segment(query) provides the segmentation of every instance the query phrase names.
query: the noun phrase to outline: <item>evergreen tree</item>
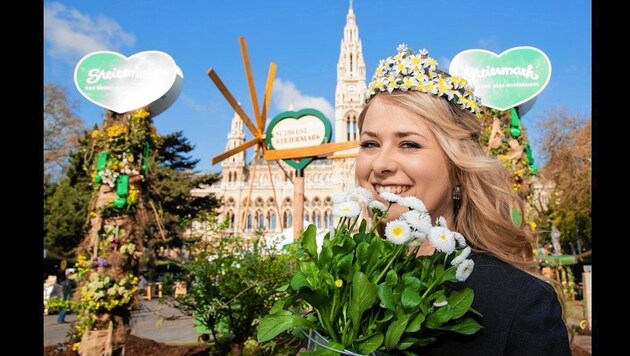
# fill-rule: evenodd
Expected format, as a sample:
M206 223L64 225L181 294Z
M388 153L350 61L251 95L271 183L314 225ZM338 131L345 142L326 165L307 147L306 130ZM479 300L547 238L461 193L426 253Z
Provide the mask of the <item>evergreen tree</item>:
M55 255L69 258L82 239L86 232L88 208L93 191L93 186L87 174L86 168L90 159L90 141L87 132L84 137L79 140L76 151L70 153L69 164L63 178L58 182L44 184L44 247Z

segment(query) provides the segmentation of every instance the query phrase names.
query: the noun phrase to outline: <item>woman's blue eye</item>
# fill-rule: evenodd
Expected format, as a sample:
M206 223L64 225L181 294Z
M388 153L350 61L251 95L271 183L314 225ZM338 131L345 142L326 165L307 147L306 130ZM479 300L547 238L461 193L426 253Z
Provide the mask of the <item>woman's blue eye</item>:
M414 142L407 141L403 141L400 146L403 148L420 148L422 147L418 144Z
M372 141L367 141L365 142L361 142L360 145L361 148L373 148L378 147L378 144L376 142Z

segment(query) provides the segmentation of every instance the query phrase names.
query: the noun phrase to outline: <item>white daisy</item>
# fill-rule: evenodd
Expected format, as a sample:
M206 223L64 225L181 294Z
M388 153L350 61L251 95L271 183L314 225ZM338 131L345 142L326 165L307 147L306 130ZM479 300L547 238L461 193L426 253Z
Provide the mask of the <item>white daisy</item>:
M397 195L393 193L383 191L379 193L380 197L385 200L392 203L396 203L401 199L400 196Z
M426 213L422 213L416 210L412 210L401 214L403 219L407 222L415 229L426 235L429 233L432 227L431 220L430 216Z
M410 247L414 247L419 246L423 243L427 236L427 235L421 232L416 230L412 230L411 234L411 238L408 244Z
M397 245L401 245L407 242L411 237L411 230L409 225L405 222L401 220L396 219L391 221L387 223L385 230L385 235L388 240Z
M453 236L458 243L458 245L460 248L468 246L464 236L461 233L453 231Z
M437 220L437 225L441 227L448 228L447 223L444 217L442 216L440 216Z
M456 275L457 280L464 282L468 277L469 277L473 270L474 266L474 261L470 259L466 259L460 263L457 268Z
M361 208L357 202L353 201L346 201L335 205L333 208L333 216L342 217L358 217L360 213Z
M427 211L425 206L423 202L418 198L413 196L406 196L408 197L403 197L399 199L398 204L405 207L421 212L425 212Z
M374 212L374 210L377 210L382 213L383 211L384 213L387 209L387 206L381 202L376 200L374 200L368 204L368 209L369 207L370 211Z
M373 200L373 195L366 189L362 187L357 187L351 190L350 190L348 194L351 198L359 203L361 207L363 207L367 206L369 202Z
M448 255L454 252L456 245L455 239L452 235L451 231L444 227L439 226L435 226L431 228L428 238L431 243L438 251L446 253Z
M463 249L461 253L451 261L451 265L458 265L469 256L471 251L471 247L465 247L467 248Z

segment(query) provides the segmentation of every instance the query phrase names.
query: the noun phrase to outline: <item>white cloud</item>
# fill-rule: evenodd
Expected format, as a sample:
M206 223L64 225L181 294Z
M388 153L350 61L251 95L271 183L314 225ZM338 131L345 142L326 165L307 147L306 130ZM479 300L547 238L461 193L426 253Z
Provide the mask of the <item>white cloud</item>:
M195 111L199 112L203 112L207 110L207 109L206 105L200 104L195 101L195 99L187 95L181 94L180 93L179 99L189 107Z
M282 112L289 110L300 110L306 108L312 108L320 111L332 122L334 122L334 107L323 97L315 97L302 94L295 86L292 82L278 78L274 81L272 97L271 95L272 102L279 111Z
M126 33L118 23L112 19L101 16L92 17L73 8L67 7L59 3L52 3L44 8L44 37L49 46L47 55L74 64L82 57L90 52L102 50L118 51L122 46L132 46L135 42L135 38L132 34Z
M481 39L478 41L480 49L483 49L491 51L497 54L499 54L499 45L498 45L496 36L492 36L490 37L485 39Z
M444 71L448 72L450 67L451 59L450 59L446 57L442 57L442 58L438 60L438 69L444 70Z

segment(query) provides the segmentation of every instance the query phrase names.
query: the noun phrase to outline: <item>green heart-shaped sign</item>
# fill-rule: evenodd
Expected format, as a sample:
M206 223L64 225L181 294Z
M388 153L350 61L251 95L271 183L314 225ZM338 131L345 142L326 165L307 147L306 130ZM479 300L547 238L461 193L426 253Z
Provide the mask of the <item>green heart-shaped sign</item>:
M128 58L115 52L105 51L100 51L88 54L80 60L75 68L74 77L76 87L85 98L99 106L118 113L123 113L150 105L151 115L155 116L173 103L181 90L183 74L173 59L168 54L158 51L146 51L135 54Z
M476 95L480 97L483 105L502 111L518 106L529 101L537 96L547 85L551 77L551 64L546 54L534 47L521 46L509 49L498 55L491 51L476 49L468 50L461 52L454 57L450 64L449 69L450 74L462 77L474 86Z
M279 114L271 120L267 128L265 141L268 149L280 150L316 146L320 144L330 142L332 129L330 121L320 111L313 109L303 109L298 111L287 111ZM284 161L295 169L300 170L306 167L313 160L312 156L299 159L285 159Z

